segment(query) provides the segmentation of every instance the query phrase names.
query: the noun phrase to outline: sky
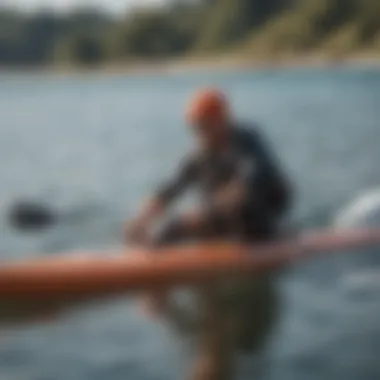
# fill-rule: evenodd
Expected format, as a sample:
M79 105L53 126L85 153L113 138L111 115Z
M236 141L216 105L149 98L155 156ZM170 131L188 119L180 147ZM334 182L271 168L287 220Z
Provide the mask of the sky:
M40 8L47 8L60 11L64 11L79 7L94 6L116 13L125 11L127 9L136 5L140 5L159 4L165 2L165 0L0 0L0 6L11 6L12 8L16 8L28 11L38 10Z

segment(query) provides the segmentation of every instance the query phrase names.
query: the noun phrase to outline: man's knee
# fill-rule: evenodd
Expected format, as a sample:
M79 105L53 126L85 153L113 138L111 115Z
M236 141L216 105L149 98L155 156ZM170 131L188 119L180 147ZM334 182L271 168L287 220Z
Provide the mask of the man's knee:
M156 244L167 244L179 242L186 240L197 239L202 238L204 234L205 228L207 224L206 218L202 214L190 213L188 214L184 214L180 216L173 219L166 223L159 233L156 240Z

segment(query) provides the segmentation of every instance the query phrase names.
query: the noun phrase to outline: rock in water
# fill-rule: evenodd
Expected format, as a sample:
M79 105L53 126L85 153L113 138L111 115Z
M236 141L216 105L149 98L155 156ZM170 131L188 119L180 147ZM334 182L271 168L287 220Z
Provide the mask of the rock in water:
M11 207L9 211L9 220L12 227L19 230L37 230L52 226L56 221L56 216L53 211L46 206L41 204L34 203L28 202L19 202Z

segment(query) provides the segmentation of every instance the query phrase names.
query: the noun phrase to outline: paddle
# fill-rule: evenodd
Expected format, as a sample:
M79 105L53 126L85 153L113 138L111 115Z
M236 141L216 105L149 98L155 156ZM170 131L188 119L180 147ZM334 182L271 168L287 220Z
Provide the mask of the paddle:
M46 205L30 201L20 201L13 204L9 209L7 213L9 224L16 230L24 232L35 232L43 230L50 227L56 223L58 219L58 215L51 209Z

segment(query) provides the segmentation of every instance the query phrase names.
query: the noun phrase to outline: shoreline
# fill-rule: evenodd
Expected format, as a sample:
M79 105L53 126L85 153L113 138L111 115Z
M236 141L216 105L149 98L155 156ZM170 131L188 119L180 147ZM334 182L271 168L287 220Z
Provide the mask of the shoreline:
M196 73L201 72L206 72L211 70L220 72L227 71L243 71L278 70L337 67L380 68L380 57L373 54L364 55L364 54L345 57L334 58L330 56L316 54L307 56L296 56L280 57L277 59L254 59L238 56L191 57L151 62L146 61L130 63L107 64L95 67L78 67L63 65L35 67L16 67L0 68L0 75L14 74L29 75L67 76L87 74L108 75L163 75Z

